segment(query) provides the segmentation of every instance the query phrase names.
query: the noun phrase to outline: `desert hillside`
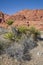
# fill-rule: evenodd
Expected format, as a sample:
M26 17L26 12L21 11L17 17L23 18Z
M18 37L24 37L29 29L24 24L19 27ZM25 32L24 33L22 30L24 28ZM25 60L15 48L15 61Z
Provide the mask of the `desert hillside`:
M0 13L0 65L43 65L43 10L25 10L18 12L15 14L11 15L5 14L1 12ZM41 32L40 34L40 30L42 30ZM31 27L32 26L34 27Z
M0 23L0 27L1 26L5 27L3 26L8 27L8 25L6 23L7 20L12 19L14 21L12 25L15 26L19 26L23 25L28 26L35 26L37 29L42 30L43 30L43 10L23 10L21 11L16 13L12 15L10 15L4 14L4 20L5 20L4 24L1 25Z

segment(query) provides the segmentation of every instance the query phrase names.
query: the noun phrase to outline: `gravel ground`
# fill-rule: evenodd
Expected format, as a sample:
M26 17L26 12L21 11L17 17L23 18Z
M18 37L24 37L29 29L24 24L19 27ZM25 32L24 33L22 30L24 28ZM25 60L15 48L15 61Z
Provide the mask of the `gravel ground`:
M43 41L39 41L38 44L38 46L31 50L30 53L32 56L31 55L31 60L29 61L24 61L20 62L15 59L10 58L7 54L1 55L0 58L0 65L43 65Z
M16 57L15 59L11 57L8 54L2 54L2 55L0 55L0 65L43 65L43 41L38 41L38 43L37 42L38 46L34 47L34 44L31 42L31 40L29 41L29 39L28 40L27 39L25 40L24 39L21 41L20 42L23 42L21 43L22 44L22 43L26 43L27 46L25 48L27 48L28 46L27 43L29 43L29 48L31 48L31 50L29 52L31 56L31 59L29 61L22 61L20 62L20 61L17 61ZM2 41L4 43L5 42L7 44L7 43L10 43L10 41L9 40L6 40L3 38L3 35L1 35L1 34L3 34L3 33L0 33L0 41ZM21 49L21 46L19 47L19 45L16 45L17 43L14 46L16 47L17 46L17 48L19 47L19 49ZM8 32L5 30L5 32L3 31L3 29L0 30L2 32L2 31L5 33L5 32ZM26 40L28 41L26 42ZM21 56L21 54L19 56ZM1 30L2 30L2 31ZM3 40L3 41L2 41ZM12 42L11 42L12 43ZM34 47L34 48L33 47ZM23 49L23 48L22 48ZM17 49L18 50L18 49Z

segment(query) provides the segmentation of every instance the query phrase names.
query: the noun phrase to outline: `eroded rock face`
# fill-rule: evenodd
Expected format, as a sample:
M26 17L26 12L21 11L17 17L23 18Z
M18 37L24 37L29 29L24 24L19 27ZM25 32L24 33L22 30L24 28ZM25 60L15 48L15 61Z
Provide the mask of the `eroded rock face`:
M19 26L23 25L28 26L35 26L37 29L42 30L43 30L43 10L24 10L22 11L21 11L15 14L10 16L8 19L10 19L10 18L14 20L13 26Z
M15 14L11 15L4 14L4 16L5 22L10 19L11 19L15 22L11 25L14 26L23 26L21 25L30 26L35 26L37 29L42 30L43 30L43 10L23 10ZM5 24L5 27L7 27L7 24L6 23L4 24L0 24L0 26L4 27Z

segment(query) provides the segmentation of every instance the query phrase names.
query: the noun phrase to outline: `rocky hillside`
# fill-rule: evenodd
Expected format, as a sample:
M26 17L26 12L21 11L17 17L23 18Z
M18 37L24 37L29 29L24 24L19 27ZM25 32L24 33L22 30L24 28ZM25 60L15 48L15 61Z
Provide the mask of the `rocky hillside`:
M13 15L9 15L3 14L1 11L0 16L1 14L0 19L0 65L43 65L43 39L40 34L40 32L40 31L36 29L38 29L43 30L43 10L24 10L22 11L21 11ZM33 27L27 28L30 26L35 26ZM20 26L22 27L14 27L16 26ZM42 35L43 33L43 32L41 32ZM22 26L23 24L25 26ZM37 28L34 28L35 27Z
M13 22L13 26L19 26L23 25L30 26L34 26L38 29L43 30L43 10L23 10L19 12L17 12L17 13L10 16L11 15L5 15L4 14L5 22L9 19L13 19L14 23ZM5 25L5 27L6 27L6 26Z

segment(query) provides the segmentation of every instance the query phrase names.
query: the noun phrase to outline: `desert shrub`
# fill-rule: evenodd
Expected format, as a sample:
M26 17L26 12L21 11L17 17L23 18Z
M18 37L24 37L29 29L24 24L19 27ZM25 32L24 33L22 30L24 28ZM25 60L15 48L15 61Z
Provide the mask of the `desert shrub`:
M18 26L18 31L21 33L27 33L25 32L29 29L25 26L20 26L19 28Z
M15 29L17 29L16 32L16 36L15 40L17 41L21 40L22 37L25 33L26 35L26 33L28 29L26 26L20 26Z
M40 34L40 31L34 27L32 26L30 27L29 28L29 32L32 34L36 34L36 35Z
M12 40L14 40L15 35L13 33L9 32L5 34L4 33L4 38Z
M36 29L34 28L36 27L31 26L33 27L29 27L29 32L32 34L34 34Z
M13 19L12 21L11 19L7 21L8 26L9 25L12 25L13 23Z
M29 31L32 36L33 34L34 39L37 39L37 35L38 37L40 35L40 31L34 27L29 27Z

